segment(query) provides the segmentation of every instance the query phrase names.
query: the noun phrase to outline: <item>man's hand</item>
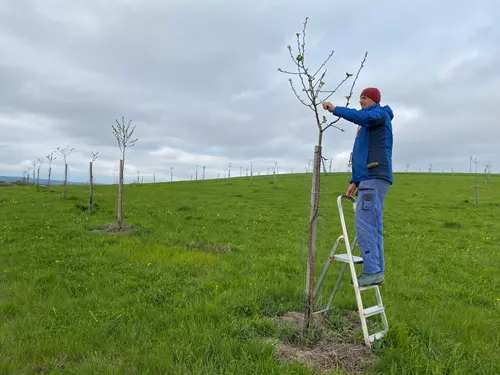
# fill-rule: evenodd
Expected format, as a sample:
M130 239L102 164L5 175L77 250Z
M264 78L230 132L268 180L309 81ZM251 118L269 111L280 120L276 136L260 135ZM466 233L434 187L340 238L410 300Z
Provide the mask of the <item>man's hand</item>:
M347 189L346 194L347 196L351 196L351 198L356 189L357 188L355 183L351 183Z
M333 112L333 111L335 107L332 103L328 102L323 102L322 105L324 110L328 110L329 112Z

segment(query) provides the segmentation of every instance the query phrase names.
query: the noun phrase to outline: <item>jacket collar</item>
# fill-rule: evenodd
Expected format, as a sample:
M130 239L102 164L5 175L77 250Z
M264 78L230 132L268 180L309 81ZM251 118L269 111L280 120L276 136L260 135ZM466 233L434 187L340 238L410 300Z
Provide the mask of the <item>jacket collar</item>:
M380 107L380 104L379 103L375 103L374 105L364 108L361 109L364 111L369 111Z

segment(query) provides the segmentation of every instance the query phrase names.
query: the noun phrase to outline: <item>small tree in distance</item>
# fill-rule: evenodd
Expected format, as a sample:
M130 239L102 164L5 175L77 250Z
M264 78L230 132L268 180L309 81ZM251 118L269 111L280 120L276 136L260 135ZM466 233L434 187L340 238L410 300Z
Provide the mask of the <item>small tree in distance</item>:
M36 159L32 161L33 171L32 184L35 185L36 177L37 163L37 159Z
M488 188L489 176L491 172L491 163L489 162L488 161L485 165L485 170L484 168L485 176L485 187Z
M121 125L116 118L117 126L112 125L113 133L117 141L119 148L122 153L122 158L120 161L119 183L118 202L118 209L117 218L119 229L122 229L123 223L123 175L124 171L125 159L126 148L133 147L138 139L130 140L133 134L136 126L134 125L130 130L131 120L129 122L126 126L123 115Z
M36 186L38 192L39 190L39 186L40 186L39 182L40 168L44 161L42 157L38 157L36 158L37 164L37 179Z
M303 24L302 39L300 33L296 33L297 47L298 50L296 55L292 52L292 46L288 46L290 57L296 70L293 72L277 69L282 73L298 77L302 87L301 91L305 93L306 97L305 99L300 96L295 87L291 78L289 80L290 85L293 92L299 101L313 112L318 131L318 140L314 152L314 157L311 196L311 208L309 222L308 257L307 264L305 309L304 330L309 332L314 302L314 277L316 242L316 232L318 216L318 211L320 191L320 167L322 155L322 142L323 134L328 128L335 127L343 132L343 130L333 125L341 119L340 118L328 123L326 116L320 116L318 107L338 90L353 74L345 73L345 77L333 90L327 91L323 90L327 69L322 70L335 52L333 50L326 59L314 73L307 68L305 64L306 60L306 29L309 16L306 17ZM349 94L345 96L346 100L346 106L348 106L353 92L354 87L360 72L364 65L367 55L367 51L351 87ZM328 95L322 101L318 97L324 93Z
M94 184L93 171L93 163L97 158L99 152L94 153L92 150L92 159L89 163L89 201L88 212L92 214L93 208L93 193L94 189L93 188Z
M475 164L476 167L475 172L475 182L474 186L475 190L475 203L477 206L478 202L478 174L477 176L478 157L476 157L472 159L472 163Z
M67 195L67 185L68 169L67 158L74 150L74 148L69 149L69 145L62 149L58 146L56 152L57 153L63 157L65 166L65 177L64 182L63 199L66 199Z
M53 152L52 152L48 155L46 155L46 159L47 158L49 162L48 175L48 188L50 191L51 181L51 166L52 162L57 158L53 155Z

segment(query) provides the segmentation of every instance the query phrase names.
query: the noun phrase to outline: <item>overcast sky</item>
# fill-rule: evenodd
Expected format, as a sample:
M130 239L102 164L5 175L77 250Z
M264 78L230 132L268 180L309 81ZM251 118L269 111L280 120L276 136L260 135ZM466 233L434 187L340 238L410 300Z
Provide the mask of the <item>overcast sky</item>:
M276 69L294 69L287 50L288 43L295 47L295 33L301 31L304 18L309 17L306 52L307 65L314 71L333 49L326 78L327 88L334 88L345 76L345 71L355 73L366 51L368 58L355 88L352 106L359 108L358 95L365 86L376 86L382 91L382 104L392 106L394 113L394 169L402 171L408 162L411 170L426 170L431 162L435 171L469 171L469 155L479 155L479 163L492 162L494 172L500 169L500 105L500 4L497 0L404 2L395 0L374 1L268 0L243 1L215 0L10 0L0 2L0 175L21 175L33 160L68 145L76 150L68 159L71 181L86 181L92 151L100 151L94 170L97 182L111 182L121 156L110 127L123 116L136 127L134 136L140 139L126 154L126 181L136 178L138 170L146 183L156 173L157 181L170 180L170 167L174 167L174 180L187 179L195 175L196 167L205 165L207 179L225 174L231 161L233 176L253 164L255 173L265 173L277 160L280 173L304 170L313 155L317 134L313 113L296 99L288 85L288 77ZM324 156L333 159L333 168L345 168L355 135L355 125L341 120L342 132L332 128L327 131L324 142ZM350 86L346 84L331 100L334 104L343 105ZM59 155L54 162L53 178L63 178L63 161ZM47 159L41 174L46 178Z

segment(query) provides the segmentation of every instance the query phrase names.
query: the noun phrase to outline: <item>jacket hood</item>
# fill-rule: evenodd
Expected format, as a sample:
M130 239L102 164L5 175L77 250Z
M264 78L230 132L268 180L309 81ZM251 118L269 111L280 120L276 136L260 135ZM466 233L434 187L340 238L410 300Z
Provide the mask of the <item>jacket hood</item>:
M385 105L385 106L381 108L386 111L388 114L391 120L394 118L394 114L392 109L389 105Z
M368 111L380 108L386 112L389 116L391 120L391 122L394 117L394 114L392 108L388 105L383 106L383 107L379 104L374 104L373 106L367 107L361 110L363 110Z

